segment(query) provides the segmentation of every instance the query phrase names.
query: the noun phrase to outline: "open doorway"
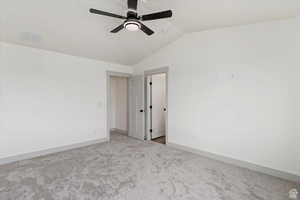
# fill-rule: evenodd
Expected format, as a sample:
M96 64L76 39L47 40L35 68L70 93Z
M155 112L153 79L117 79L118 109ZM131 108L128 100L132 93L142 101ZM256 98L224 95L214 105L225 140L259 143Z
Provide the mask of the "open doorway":
M146 100L147 104L147 119L148 139L158 143L165 144L167 143L167 72L161 73L155 73L146 75L147 87L147 96Z
M107 76L108 92L108 124L107 122L108 130L108 137L110 137L112 133L113 134L117 134L128 135L129 112L128 105L129 104L128 97L129 99L128 92L128 81L129 75L121 73L119 73L109 72Z

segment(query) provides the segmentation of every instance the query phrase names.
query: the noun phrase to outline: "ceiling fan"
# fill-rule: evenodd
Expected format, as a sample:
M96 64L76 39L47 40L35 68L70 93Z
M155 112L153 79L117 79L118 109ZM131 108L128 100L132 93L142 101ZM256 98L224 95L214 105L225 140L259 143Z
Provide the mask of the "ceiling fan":
M146 21L155 20L159 19L172 17L172 11L170 10L155 13L139 16L137 12L137 8L138 0L128 0L128 8L127 17L103 11L91 8L90 13L107 16L126 20L122 23L122 24L111 31L111 33L116 33L120 31L125 28L126 30L133 31L141 30L145 33L150 36L155 32L149 28L142 23L140 22L142 21Z

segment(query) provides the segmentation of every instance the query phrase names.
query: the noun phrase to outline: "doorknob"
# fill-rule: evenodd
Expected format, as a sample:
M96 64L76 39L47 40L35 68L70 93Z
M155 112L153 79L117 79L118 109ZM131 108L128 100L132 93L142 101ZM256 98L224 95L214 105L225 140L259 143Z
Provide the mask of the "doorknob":
M142 109L139 111L142 113L145 111Z
M162 110L166 111L168 109L165 108Z

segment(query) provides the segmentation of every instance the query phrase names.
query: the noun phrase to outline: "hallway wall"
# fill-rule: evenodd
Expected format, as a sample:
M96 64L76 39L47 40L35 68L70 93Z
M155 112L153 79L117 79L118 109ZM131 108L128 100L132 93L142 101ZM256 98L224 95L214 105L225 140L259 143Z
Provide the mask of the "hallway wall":
M113 76L110 78L111 94L111 105L110 103L111 108L111 112L110 116L111 116L110 122L111 120L110 128L125 131L129 130L128 129L128 108L127 110L128 104L128 98L127 94L128 86L128 82L127 78L123 77L119 77Z
M156 75L152 75L152 122L152 131L153 129L152 135L152 139L166 135L165 130L166 132L166 118L164 109L166 106L166 74L154 74Z

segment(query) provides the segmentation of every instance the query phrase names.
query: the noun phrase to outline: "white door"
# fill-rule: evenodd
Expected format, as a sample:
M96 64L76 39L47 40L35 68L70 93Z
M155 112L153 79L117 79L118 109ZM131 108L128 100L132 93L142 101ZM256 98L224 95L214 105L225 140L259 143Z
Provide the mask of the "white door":
M151 96L152 114L151 118L153 119L151 120L152 126L152 139L154 139L160 137L165 136L166 127L166 118L165 114L166 104L166 74L159 74L155 75L152 75L152 78L151 83L152 81L151 89L152 87Z
M146 139L145 138L144 129L145 118L144 97L144 76L134 76L129 79L129 136L142 140Z

